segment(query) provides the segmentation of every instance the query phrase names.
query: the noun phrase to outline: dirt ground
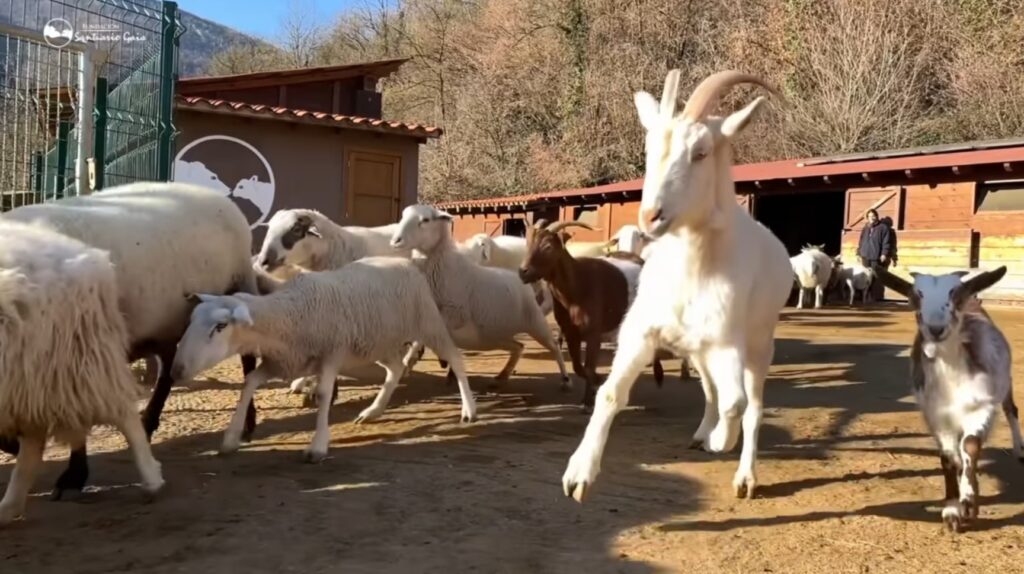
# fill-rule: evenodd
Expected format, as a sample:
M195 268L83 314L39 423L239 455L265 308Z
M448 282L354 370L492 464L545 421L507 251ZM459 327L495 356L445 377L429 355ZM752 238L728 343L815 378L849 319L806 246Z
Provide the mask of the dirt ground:
M301 451L311 437L315 415L280 383L258 392L259 423L255 441L228 458L214 454L241 388L237 358L173 393L153 445L169 485L154 502L143 503L134 468L120 435L98 428L91 439L92 487L78 502L50 502L47 493L65 463L66 449L52 446L29 504L28 518L0 531L0 570L3 574L162 572L489 572L728 572L732 573L847 572L1021 572L1024 564L1024 467L1009 456L1009 428L1000 416L982 463L980 520L958 537L944 532L939 514L943 488L938 459L908 390L906 357L914 320L904 309L828 309L786 312L777 334L776 358L767 386L758 475L761 487L755 500L737 500L729 487L739 454L713 455L685 448L704 408L699 381L680 382L678 362L668 363L665 387L657 389L649 370L635 386L630 407L615 422L598 485L582 506L563 496L559 479L588 419L576 407L581 385L571 395L559 392L554 360L531 345L511 382L498 392L488 392L487 377L497 372L506 357L492 352L467 357L480 407L479 423L460 425L457 389L445 385L436 361L427 357L396 392L390 409L377 422L356 426L351 421L373 396L379 378L347 383L333 411L331 456L319 466L301 463ZM994 316L1010 338L1017 356L1024 354L1023 312L995 309ZM1019 359L1014 370L1018 403L1024 402L1024 367ZM12 460L0 458L0 482L9 480Z

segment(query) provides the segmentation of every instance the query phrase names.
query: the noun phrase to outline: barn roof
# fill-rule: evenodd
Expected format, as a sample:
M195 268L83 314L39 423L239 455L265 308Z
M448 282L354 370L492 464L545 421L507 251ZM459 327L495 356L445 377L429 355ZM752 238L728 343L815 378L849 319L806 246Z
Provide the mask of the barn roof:
M443 128L418 124L314 111L232 101L194 96L176 96L176 102L178 109L190 109L198 111L278 120L349 129L369 131L424 138L439 138L443 133Z
M410 58L398 58L368 62L340 65L218 76L205 76L180 79L176 85L177 92L185 96L206 94L212 91L228 89L245 89L311 82L331 81L363 76L379 79L387 77L396 72Z
M911 185L994 179L1020 178L1024 172L1024 138L1016 138L872 152L805 159L792 159L733 166L733 174L737 193L780 193L894 185ZM571 189L533 194L439 203L438 207L454 213L528 208L534 205L554 203L569 204L599 203L613 201L639 200L643 179L626 181L586 188Z

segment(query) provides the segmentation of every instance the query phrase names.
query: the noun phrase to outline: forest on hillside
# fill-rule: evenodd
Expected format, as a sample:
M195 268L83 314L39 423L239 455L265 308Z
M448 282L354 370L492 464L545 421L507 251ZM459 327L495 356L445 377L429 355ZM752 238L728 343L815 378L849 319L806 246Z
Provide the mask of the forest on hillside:
M641 89L659 95L668 69L681 68L685 94L710 72L728 68L759 74L783 93L788 105L770 104L737 144L738 162L803 157L1024 135L1024 0L378 0L326 22L317 18L301 0L293 2L273 47L260 43L242 44L213 58L208 73L221 74L347 63L403 56L414 58L383 84L386 117L443 126L446 135L425 147L420 166L422 197L431 200L500 196L598 184L641 176L643 164L643 138L631 95ZM730 111L758 94L754 87L735 88L720 108Z

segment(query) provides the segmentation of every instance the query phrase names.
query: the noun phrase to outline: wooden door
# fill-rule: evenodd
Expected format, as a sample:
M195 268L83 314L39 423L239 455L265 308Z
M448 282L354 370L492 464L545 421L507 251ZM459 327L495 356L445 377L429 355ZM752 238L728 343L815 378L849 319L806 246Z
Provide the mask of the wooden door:
M377 152L349 151L347 162L347 220L350 224L364 226L375 226L391 224L398 220L401 204L401 157Z

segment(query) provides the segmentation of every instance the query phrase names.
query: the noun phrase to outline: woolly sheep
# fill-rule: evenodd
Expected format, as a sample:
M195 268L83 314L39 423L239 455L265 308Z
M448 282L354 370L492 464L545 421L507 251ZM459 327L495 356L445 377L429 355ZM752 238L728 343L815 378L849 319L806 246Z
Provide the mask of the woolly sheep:
M862 304L866 304L870 296L871 286L874 280L875 274L874 269L855 263L848 265L844 265L840 256L836 256L835 261L838 265L837 278L839 285L845 285L849 293L849 306L853 307L856 291L862 291Z
M791 266L796 277L798 292L798 298L797 309L803 309L804 296L807 289L815 289L815 308L821 308L824 296L832 274L833 262L831 258L822 251L823 246L809 246L804 247L800 254L790 258Z
M309 209L277 210L268 223L268 229L257 259L259 265L267 271L272 271L285 264L313 271L333 270L367 256L391 256L412 257L412 249L396 249L389 244L391 237L397 228L397 224L374 227L341 226L318 211Z
M965 271L939 275L912 273L913 284L880 268L875 271L883 284L907 297L915 313L917 327L910 355L910 372L913 389L926 423L938 446L946 491L942 518L947 527L954 532L960 532L970 520L977 519L979 510L977 468L983 445L1001 408L1010 427L1014 456L1024 463L1024 444L1012 391L1012 351L1005 336L985 310L976 295L1005 277L1007 267L1002 266L994 270L981 272L967 280Z
M646 132L646 168L638 221L640 228L657 240L642 270L638 295L620 326L617 349L606 382L599 388L595 408L578 449L572 454L562 478L564 494L581 501L598 476L609 431L616 414L628 404L629 393L641 370L662 346L691 359L701 376L705 397L705 413L691 444L718 453L732 450L739 439L742 424L743 446L733 484L737 497L752 497L756 486L755 465L758 435L762 420L764 380L774 355L774 334L782 308L791 292L793 274L786 248L779 239L736 204L732 167L732 141L742 132L766 98L761 97L725 118L708 115L726 90L739 83L766 84L757 77L732 71L714 73L697 86L680 115L675 113L681 72L675 69L668 72L660 106L651 94L639 91L634 98L640 120Z
M451 215L427 205L412 205L405 208L391 243L395 247L416 250L424 255L424 259L416 262L426 275L435 299L456 345L463 349L483 350L502 349L510 352L510 359L496 377L497 382L506 382L523 353L523 345L514 339L517 334L526 333L554 354L562 379L562 389L568 389L570 385L563 358L531 288L521 282L516 272L505 269L479 266L459 253L451 236ZM415 345L410 354L416 352Z
M159 463L153 458L142 424L133 406L137 388L127 363L128 330L118 308L118 287L109 254L51 230L17 222L0 220L0 345L0 434L18 437L19 451L16 464L0 506L0 526L24 515L26 499L50 435L75 447L83 445L92 426L100 424L114 424L127 439L142 478L142 489L154 495L164 484Z
M302 273L269 295L198 296L202 301L193 311L191 323L181 341L173 369L179 376L191 376L238 352L259 352L262 359L258 368L246 377L244 390L223 442L221 452L228 453L238 449L244 408L258 387L271 377L318 376L318 411L316 431L305 457L312 463L323 459L327 452L329 439L328 418L332 391L338 370L376 362L388 372L375 402L359 414L357 422L372 420L383 412L403 373L401 343L411 340L421 341L450 363L458 381L462 400L462 420L467 423L476 419L476 406L464 370L463 359L447 331L425 277L411 260L395 257L366 257L335 271Z
M105 189L99 193L17 208L0 216L0 220L17 221L54 229L89 245L109 252L115 268L120 296L119 305L129 332L129 361L156 354L163 368L143 416L143 423L149 436L157 429L164 404L175 381L170 375L176 344L187 326L192 306L184 297L192 292L225 293L240 291L255 293L257 288L251 261L252 237L246 218L232 200L204 187L186 183L140 182ZM60 498L65 490L81 491L89 475L85 444L72 451L67 469L57 482L53 497ZM249 405L246 434L251 434L255 424L255 409ZM256 366L254 357L242 357L243 370L247 372Z

